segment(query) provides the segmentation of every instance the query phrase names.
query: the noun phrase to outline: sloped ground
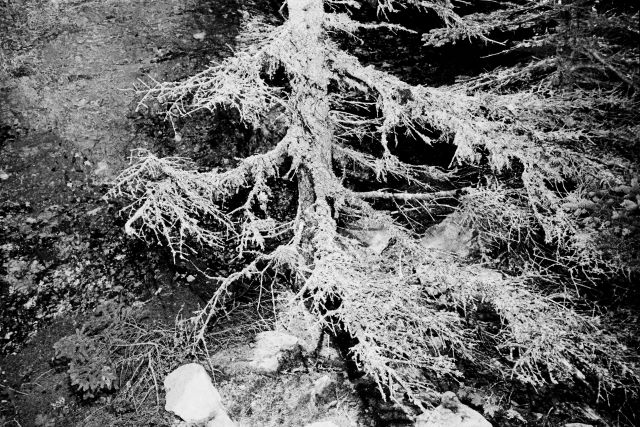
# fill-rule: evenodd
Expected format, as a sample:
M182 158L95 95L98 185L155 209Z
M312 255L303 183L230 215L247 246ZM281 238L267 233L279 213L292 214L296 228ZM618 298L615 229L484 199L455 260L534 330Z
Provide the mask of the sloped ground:
M174 418L160 410L162 401L145 400L142 407L130 407L106 394L88 403L81 401L70 385L66 370L52 363L55 341L80 329L107 305L144 307L147 325L171 325L179 311L194 311L203 301L186 286L194 279L159 252L125 237L116 210L102 199L111 177L126 164L130 148L168 146L175 142L170 128L159 126L156 118L134 113L136 95L132 89L142 81L180 79L229 54L243 14L255 13L257 5L223 1L188 0L132 1L1 0L0 5L0 269L0 424L25 426L114 425L170 425ZM231 413L254 425L296 425L345 404L353 417L358 417L359 406L346 382L339 384L341 404L334 401L300 412L309 403L296 400L321 372L317 369L301 368L273 379L254 375L249 378L225 377L222 387L230 392ZM221 154L232 156L239 150L230 144L247 135L235 133L222 141ZM189 131L204 140L211 137L201 124ZM292 397L286 402L279 398L280 394Z
M64 286L73 288L71 276L85 276L86 267L95 268L89 256L123 258L113 251L122 244L113 223L115 215L101 199L109 179L126 161L130 148L153 144L154 138L139 131L139 126L127 117L134 105L133 87L142 79L176 77L224 54L234 37L238 22L233 3L217 4L215 10L197 2L154 2L152 8L148 2L109 1L105 2L35 2L6 2L2 4L2 48L0 123L0 165L5 177L0 183L3 241L2 266L3 296L12 287L32 291L39 282L65 282ZM3 346L23 337L19 331L3 330ZM192 33L204 33L204 40L193 39ZM100 280L94 280L92 287L100 287Z

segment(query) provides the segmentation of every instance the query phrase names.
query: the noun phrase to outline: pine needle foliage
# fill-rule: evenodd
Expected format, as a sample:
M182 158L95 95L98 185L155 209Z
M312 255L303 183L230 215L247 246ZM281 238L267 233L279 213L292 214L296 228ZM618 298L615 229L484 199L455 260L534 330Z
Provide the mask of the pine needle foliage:
M149 99L162 103L171 122L203 110L234 108L244 122L257 128L277 111L287 134L268 151L242 159L235 168L202 172L184 158L158 158L147 152L136 152L132 165L119 176L110 195L129 199L127 233L164 241L176 257L196 256L201 246L215 247L232 239L239 253L252 255L246 267L228 277L211 278L215 291L208 305L191 320L198 340L205 340L207 326L238 280L263 279L272 270L285 271L325 328L348 331L356 344L350 350L355 363L375 380L384 395L400 401L406 395L419 406L426 402L433 378L462 376L457 362L464 359L504 376L532 385L582 382L608 390L624 387L633 395L639 388L638 358L606 328L580 298L580 287L596 279L637 271L637 255L625 256L602 244L616 234L604 220L620 210L604 196L623 186L626 195L639 192L634 160L604 148L601 139L613 135L619 142L637 139L635 48L621 49L615 60L599 62L626 87L583 85L557 86L557 73L566 73L564 50L510 69L497 69L448 87L413 86L386 72L364 65L334 42L331 35L402 28L383 19L400 7L436 12L443 24L423 37L434 46L473 38L489 43L494 32L526 28L545 29L510 50L537 44L556 46L564 36L561 18L568 11L590 22L584 34L595 34L622 47L624 42L609 36L615 26L627 36L629 15L595 11L583 18L588 2L525 1L509 3L483 14L459 15L450 1L380 1L377 5L381 22L364 23L353 20L347 11L359 3L347 1L288 0L288 21L277 27L258 21L247 21L235 55L181 82L152 83L143 92L142 107ZM452 200L456 207L452 219L474 231L482 253L475 259L459 260L453 254L424 250L412 232L388 210L379 209L382 201L394 201L396 206L418 208L426 219ZM444 142L457 147L451 165L477 168L482 176L472 185L460 186L454 170L406 162L393 151L407 134L427 146ZM281 223L267 214L272 197L269 181L275 179L295 179L298 184L298 205L294 221ZM470 326L469 315L485 304L497 315L498 332L481 339ZM363 192L346 183L363 171L381 186L392 181L396 188ZM379 251L343 229L359 229L388 236L387 245ZM606 115L610 105L618 106L617 127L594 126L588 115L595 109ZM275 87L271 82L279 70L287 75L288 87ZM473 264L479 261L506 268L509 276ZM225 203L241 194L244 200L228 210ZM511 261L510 266L495 261L497 253ZM596 62L602 54L586 50ZM629 232L619 240L639 239ZM484 354L490 346L496 354Z

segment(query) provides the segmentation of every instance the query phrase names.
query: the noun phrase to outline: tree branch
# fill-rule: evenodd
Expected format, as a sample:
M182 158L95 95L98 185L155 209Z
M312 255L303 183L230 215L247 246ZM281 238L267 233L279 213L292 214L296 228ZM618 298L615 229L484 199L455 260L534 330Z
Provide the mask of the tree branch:
M599 62L608 70L615 74L619 79L630 87L637 91L640 89L638 85L617 69L614 67L595 51L591 49L587 49L586 52L593 58Z
M430 193L409 193L405 192L397 193L393 193L382 191L356 192L352 192L352 195L357 198L364 199L383 199L406 200L430 200L456 197L465 194L468 190L466 187L461 189L447 190Z

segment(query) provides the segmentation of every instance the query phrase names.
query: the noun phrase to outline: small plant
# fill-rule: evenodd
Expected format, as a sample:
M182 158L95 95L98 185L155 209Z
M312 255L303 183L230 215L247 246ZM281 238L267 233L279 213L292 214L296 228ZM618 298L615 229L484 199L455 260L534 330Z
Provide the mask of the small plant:
M111 367L107 356L94 339L86 335L82 331L78 331L74 334L64 337L54 344L54 360L68 365L68 372L72 386L78 391L83 399L92 399L102 392L109 392L117 389L117 376Z

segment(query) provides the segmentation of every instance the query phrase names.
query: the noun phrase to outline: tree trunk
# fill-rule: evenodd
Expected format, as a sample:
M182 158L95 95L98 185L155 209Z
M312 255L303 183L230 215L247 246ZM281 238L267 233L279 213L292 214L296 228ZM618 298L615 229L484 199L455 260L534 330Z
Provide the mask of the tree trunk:
M310 262L313 251L310 241L318 225L318 216L330 217L330 198L336 179L331 167L333 130L330 118L330 106L328 90L330 73L324 41L325 33L323 28L324 12L322 0L288 0L289 20L292 27L291 35L293 60L299 68L291 83L292 89L290 108L297 113L292 120L291 129L298 139L295 149L295 159L298 163L297 172L299 198L298 203L298 220L301 224L303 234L301 243L303 251Z

